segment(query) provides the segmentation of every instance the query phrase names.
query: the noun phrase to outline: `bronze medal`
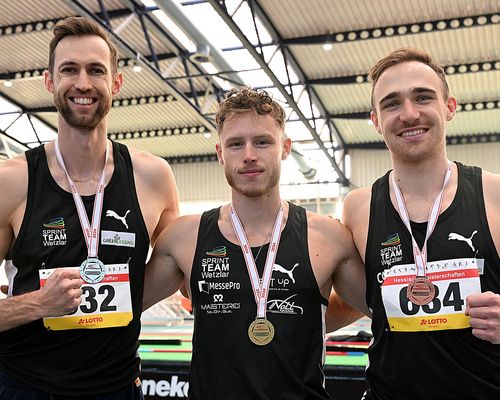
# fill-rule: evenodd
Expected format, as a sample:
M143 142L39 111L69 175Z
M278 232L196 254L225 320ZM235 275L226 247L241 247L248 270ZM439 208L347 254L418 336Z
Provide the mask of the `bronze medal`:
M427 277L423 276L418 276L407 286L407 296L409 300L413 303L417 305L425 305L430 303L434 299L435 295L435 288L431 281Z
M249 325L248 331L248 335L250 339L253 343L257 345L262 346L266 345L270 343L274 337L274 327L270 321L265 318L258 318Z

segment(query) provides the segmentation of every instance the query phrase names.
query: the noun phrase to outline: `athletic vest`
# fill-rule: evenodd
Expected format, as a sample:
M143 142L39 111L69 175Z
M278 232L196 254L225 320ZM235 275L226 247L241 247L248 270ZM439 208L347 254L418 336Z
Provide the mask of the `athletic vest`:
M461 294L460 280L467 276L468 267L475 265L479 268L481 291L500 293L500 263L488 226L486 217L480 168L464 166L457 162L458 172L458 188L452 204L439 216L435 229L428 242L428 271L442 280L435 298L429 305L417 306L407 301L405 285L398 285L398 279L402 282L414 262L410 235L391 202L389 192L389 172L373 184L366 255L367 303L373 310L372 330L374 335L373 341L369 349L369 366L367 370L367 380L371 390L371 398L388 400L455 399L475 399L487 400L500 399L500 346L474 337L471 328L439 330L440 326L455 318L453 311L465 310L465 296ZM401 287L398 299L395 295L394 300L408 317L415 316L414 326L422 330L412 332L396 331L388 320L382 297L383 293L391 284ZM427 223L412 223L412 229L420 247L423 243Z
M324 363L324 316L328 302L321 294L311 267L308 249L306 211L290 203L288 219L282 234L273 270L267 305L267 317L275 327L275 337L268 345L260 346L251 343L248 334L249 325L256 319L257 308L247 269L240 246L225 239L218 227L219 208L202 214L190 282L194 314L193 354L190 372L190 398L194 400L280 400L329 399L324 386L324 377L322 367ZM265 244L257 259L256 263L261 277L268 249ZM252 248L255 257L260 248Z
M144 279L144 265L149 246L149 238L137 198L130 155L126 147L113 141L114 173L105 189L101 221L100 240L98 254L100 260L106 264L129 263L133 320L125 327L94 329L46 330L41 319L0 333L0 369L17 379L41 390L60 395L89 395L116 390L132 382L139 374L140 359L137 354ZM10 253L6 259L6 270L12 295L17 295L39 289L39 269L79 266L87 257L87 249L72 195L59 187L49 172L44 146L26 151L29 179L26 210L19 234ZM90 310L96 303L95 296L107 296L108 306L113 307L113 296L108 292L93 295L85 291L83 303ZM90 222L94 199L93 195L82 197Z

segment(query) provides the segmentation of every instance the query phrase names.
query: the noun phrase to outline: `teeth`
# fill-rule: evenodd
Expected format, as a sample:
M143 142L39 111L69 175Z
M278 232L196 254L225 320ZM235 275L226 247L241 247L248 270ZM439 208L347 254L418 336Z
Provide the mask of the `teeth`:
M407 131L402 134L403 137L413 136L424 133L426 131L423 129L417 129L419 130Z
M76 96L73 100L74 103L82 105L87 105L92 104L93 101L92 98L76 98Z

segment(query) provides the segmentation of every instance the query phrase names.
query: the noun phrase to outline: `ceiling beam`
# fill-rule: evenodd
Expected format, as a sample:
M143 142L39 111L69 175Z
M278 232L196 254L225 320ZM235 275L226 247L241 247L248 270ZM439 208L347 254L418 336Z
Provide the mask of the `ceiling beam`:
M345 43L390 37L394 37L415 34L449 30L463 29L480 26L497 25L500 21L500 14L496 13L491 13L457 18L441 19L404 24L378 27L316 35L283 39L283 44L287 46L294 45L307 45L331 43L329 44Z
M443 69L445 70L447 76L467 74L500 70L500 59L495 59L497 60L464 63L458 64L443 65ZM306 83L313 85L333 85L356 84L369 82L368 74L359 74L355 75L336 77L331 77L315 79L308 79Z

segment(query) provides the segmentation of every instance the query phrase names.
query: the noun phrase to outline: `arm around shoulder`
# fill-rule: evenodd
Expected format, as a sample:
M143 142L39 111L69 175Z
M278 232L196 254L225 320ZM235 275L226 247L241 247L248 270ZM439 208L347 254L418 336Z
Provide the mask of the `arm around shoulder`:
M143 306L144 310L175 293L180 287L183 281L187 284L186 280L189 278L195 250L199 223L200 219L199 215L181 216L172 223L159 235L150 260L146 266L145 275Z

